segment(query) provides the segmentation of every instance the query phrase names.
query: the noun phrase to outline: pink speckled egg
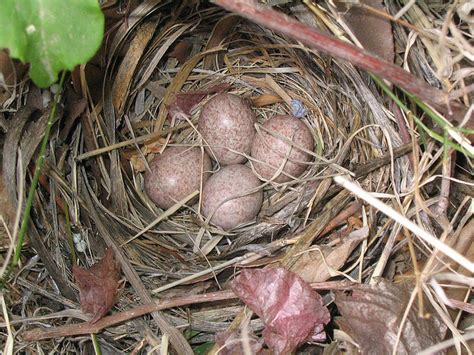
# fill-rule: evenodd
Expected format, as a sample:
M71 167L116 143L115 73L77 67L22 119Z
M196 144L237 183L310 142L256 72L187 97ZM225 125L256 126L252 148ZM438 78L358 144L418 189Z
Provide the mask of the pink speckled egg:
M196 190L200 189L202 177L203 183L207 181L212 167L210 158L206 153L202 153L200 148L194 147L171 146L166 148L162 154L157 156L149 162L150 170L145 173L144 178L145 191L153 202L163 209L167 209Z
M245 162L246 158L239 154L232 152L234 151L246 154L250 153L252 143L255 133L256 116L247 103L242 99L234 95L226 93L222 93L212 98L203 106L198 123L198 129L206 143L211 147L206 148L210 156L217 159L220 164L224 165L237 164ZM211 153L211 149L214 154Z
M299 119L292 116L284 115L277 115L265 122L253 142L251 151L251 155L254 159L253 164L256 171L262 178L267 180L272 178L284 162L283 172L294 177L299 177L306 169L308 165L304 163L309 163L312 159L310 154L297 147L300 147L312 152L314 145L314 141L310 130L306 124ZM291 180L290 176L281 173L272 181L279 182L286 182ZM278 137L288 138L289 142L283 139ZM290 140L294 144L290 144Z
M260 210L263 200L263 193L262 189L247 195L243 196L242 195L258 187L260 182L251 169L243 165L237 164L224 167L221 170L210 177L203 189L202 196L202 212L205 217L211 216L211 222L225 230L231 229L240 224L254 220Z

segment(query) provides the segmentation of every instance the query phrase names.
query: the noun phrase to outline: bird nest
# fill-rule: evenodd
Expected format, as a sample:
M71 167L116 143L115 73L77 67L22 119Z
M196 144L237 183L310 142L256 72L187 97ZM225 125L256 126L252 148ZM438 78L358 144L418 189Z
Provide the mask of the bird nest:
M165 297L165 290L172 288L184 292L197 282L211 277L240 258L270 255L290 242L292 237L306 233L309 241L319 235L316 231L319 226L324 226L351 202L348 193L333 185L331 177L355 170L362 186L376 186L384 192L393 182L401 184L400 168L407 160L399 159L393 172L388 165L372 173L374 160L387 164L389 147L401 145L398 135L391 127L390 120L376 86L364 75L348 64L342 63L243 19L226 13L218 8L211 7L194 13L181 14L170 23L167 17L152 18L137 25L130 33L117 36L111 47L119 57L120 50L126 54L113 71L110 88L106 88L103 111L89 122L76 139L86 144L79 144L76 158L80 193L90 216L89 228L79 223L88 234L87 243L89 251L102 250L100 234L120 247L124 257L134 266L147 290ZM315 141L312 162L301 176L286 183L262 182L264 201L256 220L226 232L208 221L200 212L200 203L178 203L166 210L159 209L144 192L144 174L151 159L169 146L178 145L203 147L203 143L197 123L202 106L219 91L233 93L249 102L258 119L257 127L274 115L283 114L296 115L310 127ZM121 41L133 35L128 48L121 48ZM214 161L213 171L218 171L221 167ZM252 166L252 159L245 164Z
M175 21L173 26L166 27L166 22L158 21L157 32L163 33L144 52L127 87L122 84L124 68L129 68L131 59L124 59L115 77L112 101L121 119L101 119L95 123L94 131L101 129L109 139L105 149L79 154L78 159L87 170L84 176L93 196L102 196L98 187L106 187L106 198L96 198L94 206L105 213L120 232L115 236L129 259L144 267L153 277L143 277L152 289L162 286L177 278L209 268L210 264L226 258L231 254L263 249L271 241L287 237L301 231L329 206L338 209L330 203L338 192L329 188L331 177L380 157L388 150L389 144L399 144L398 134L389 128L389 117L385 112L375 86L369 85L367 78L353 69L254 24L212 8ZM217 92L224 91L234 94L250 102L260 124L277 114L297 115L311 128L315 143L312 162L303 175L286 183L262 182L265 203L255 221L228 231L209 224L200 213L200 204L178 204L164 211L155 206L144 193L143 178L149 160L171 145L204 146L197 122L203 104ZM110 176L94 174L87 164L101 159L111 161ZM383 169L365 183L389 187L391 176ZM137 28L138 33L146 32L149 28L146 23ZM132 42L126 55L135 50ZM215 162L214 172L221 168Z

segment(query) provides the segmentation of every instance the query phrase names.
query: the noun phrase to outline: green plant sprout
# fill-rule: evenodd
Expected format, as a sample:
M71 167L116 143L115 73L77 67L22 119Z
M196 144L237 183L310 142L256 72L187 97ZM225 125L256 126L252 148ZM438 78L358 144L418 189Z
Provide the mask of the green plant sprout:
M424 132L429 136L439 142L442 143L445 148L452 148L466 155L467 157L474 158L474 154L461 145L452 141L449 137L449 131L458 132L466 134L474 134L474 130L462 128L459 128L451 126L441 117L427 105L415 96L403 90L406 95L427 114L430 119L431 119L443 129L443 134L437 133L425 125L420 118L415 115L395 94L382 80L373 74L369 74L371 77L382 89L404 112L412 117L417 125L421 128L422 132Z

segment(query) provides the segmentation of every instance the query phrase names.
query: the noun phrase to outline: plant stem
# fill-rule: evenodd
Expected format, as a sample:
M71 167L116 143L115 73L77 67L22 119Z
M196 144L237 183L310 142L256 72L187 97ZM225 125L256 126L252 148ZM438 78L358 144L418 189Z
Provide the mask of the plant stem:
M95 353L95 355L102 355L102 351L101 350L100 344L96 335L97 334L91 333L91 338Z
M15 267L16 267L20 259L24 238L26 234L30 219L31 210L35 193L38 183L45 157L46 150L51 130L53 124L61 94L66 74L64 71L61 76L58 90L55 95L52 108L49 115L38 157L36 161L35 169L33 179L29 191L21 225L18 235L18 240L17 238L15 253L10 266L5 275L4 279L0 281L0 290L3 288L6 281Z
M432 110L419 99L415 96L402 89L405 94L411 99L434 121L443 128L443 136L437 133L426 126L419 117L404 104L386 84L379 78L376 75L369 73L370 76L391 99L399 106L401 110L412 117L418 126L432 138L439 142L444 144L445 147L450 147L470 157L473 157L471 153L467 151L460 145L453 142L445 137L446 131L448 128L447 124ZM452 131L459 131L464 133L473 134L472 130L463 128L451 127Z

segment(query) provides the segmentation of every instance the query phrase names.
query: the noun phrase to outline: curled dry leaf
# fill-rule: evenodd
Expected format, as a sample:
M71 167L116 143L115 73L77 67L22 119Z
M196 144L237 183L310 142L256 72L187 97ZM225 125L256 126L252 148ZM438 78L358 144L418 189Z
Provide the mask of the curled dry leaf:
M336 292L335 302L342 316L336 323L358 343L362 354L390 354L394 349L398 331L410 297L410 289L405 284L395 284L382 279L377 285L363 285L349 295L343 292ZM430 304L426 302L424 311L430 313L429 317L421 319L418 315L418 305L415 301L410 309L408 316L404 324L396 354L414 354L442 341L446 333L447 328L439 316L430 308Z
M120 293L122 287L120 281L120 267L114 256L112 249L108 249L102 259L87 270L77 266L73 266L73 272L75 280L80 292L80 301L82 312L92 316L91 323L95 323L100 319L111 309Z
M307 283L322 282L327 280L334 275L332 273L340 269L346 262L348 258L360 242L368 236L369 228L366 226L362 228L351 232L347 238L338 247L319 247L319 250L312 250L301 255L294 265L289 269L302 277Z
M322 297L297 275L283 268L271 268L273 269L243 270L231 284L232 289L243 302L262 319L265 325L263 336L266 344L273 350L274 354L290 353L307 340L321 341L325 339L324 327L330 320L330 315L323 303Z

